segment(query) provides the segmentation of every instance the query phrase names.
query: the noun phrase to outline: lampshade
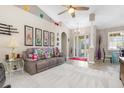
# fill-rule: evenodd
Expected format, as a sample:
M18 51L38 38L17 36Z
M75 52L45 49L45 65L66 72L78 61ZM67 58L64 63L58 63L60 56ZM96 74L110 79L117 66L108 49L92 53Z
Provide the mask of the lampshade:
M8 47L13 48L17 48L18 46L18 45L15 38L12 38L8 46Z

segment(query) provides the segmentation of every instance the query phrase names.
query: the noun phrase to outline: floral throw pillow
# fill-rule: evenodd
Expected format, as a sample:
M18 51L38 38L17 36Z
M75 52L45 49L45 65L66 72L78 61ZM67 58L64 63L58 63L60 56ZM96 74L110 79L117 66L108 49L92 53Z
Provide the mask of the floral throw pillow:
M38 60L38 55L36 54L32 54L32 60Z

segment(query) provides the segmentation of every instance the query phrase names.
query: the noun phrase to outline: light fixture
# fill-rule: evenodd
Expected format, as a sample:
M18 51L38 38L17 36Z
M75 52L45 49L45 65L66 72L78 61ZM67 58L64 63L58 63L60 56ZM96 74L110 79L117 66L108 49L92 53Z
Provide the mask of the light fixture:
M95 13L90 13L89 16L89 21L91 22L95 21Z
M70 9L69 7L68 13L71 14L75 12L75 9L71 7Z
M28 12L30 10L30 6L29 5L25 5L24 4L23 9Z

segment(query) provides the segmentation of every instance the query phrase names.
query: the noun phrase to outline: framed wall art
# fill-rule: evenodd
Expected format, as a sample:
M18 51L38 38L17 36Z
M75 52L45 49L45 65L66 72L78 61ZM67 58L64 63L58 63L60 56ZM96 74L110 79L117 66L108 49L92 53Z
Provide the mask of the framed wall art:
M24 38L25 46L33 46L33 27L26 25L24 27L24 32L25 30L24 35L25 37Z
M45 46L49 46L49 32L44 30L43 31L43 45Z
M35 29L35 45L38 46L42 46L42 29L36 28Z
M50 46L54 46L55 42L55 36L53 32L50 32Z

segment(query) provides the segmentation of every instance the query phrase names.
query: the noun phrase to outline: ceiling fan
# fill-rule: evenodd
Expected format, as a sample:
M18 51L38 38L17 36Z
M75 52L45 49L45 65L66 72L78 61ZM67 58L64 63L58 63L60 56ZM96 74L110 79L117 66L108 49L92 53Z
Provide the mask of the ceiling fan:
M75 15L75 11L77 10L78 11L89 10L89 7L83 7L85 6L80 7L82 6L78 6L66 5L62 5L67 8L67 9L57 14L60 15L66 12L68 12L70 15L71 13L71 15L74 19Z

